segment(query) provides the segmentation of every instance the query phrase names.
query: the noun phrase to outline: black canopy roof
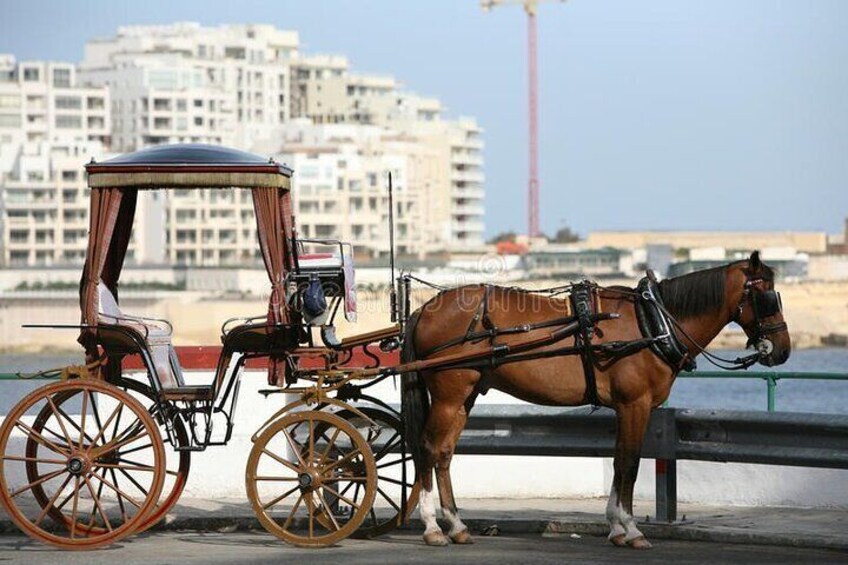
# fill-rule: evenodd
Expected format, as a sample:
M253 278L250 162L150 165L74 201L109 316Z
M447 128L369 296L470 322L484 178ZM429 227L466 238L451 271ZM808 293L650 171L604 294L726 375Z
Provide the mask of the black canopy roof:
M170 188L175 187L218 188L241 187L275 187L288 188L292 170L285 165L258 155L230 148L203 144L174 144L149 147L138 151L117 156L101 163L93 161L85 166L89 176L89 186L96 187Z

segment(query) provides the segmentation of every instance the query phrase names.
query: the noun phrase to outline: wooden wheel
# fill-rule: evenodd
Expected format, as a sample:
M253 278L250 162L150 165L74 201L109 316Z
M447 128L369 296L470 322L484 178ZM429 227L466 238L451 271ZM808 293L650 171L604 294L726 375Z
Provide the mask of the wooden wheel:
M356 531L368 515L376 495L376 464L369 445L355 427L336 415L319 411L302 411L287 414L266 428L256 440L248 461L246 476L246 485L248 497L259 520L268 531L289 543L300 546L328 546L346 538ZM357 501L352 500L351 493L356 486L361 492Z
M151 513L162 489L165 462L164 447L156 425L146 410L128 394L109 384L92 380L73 380L45 386L29 394L10 411L0 430L0 498L10 517L22 531L34 538L67 549L90 549L111 543L135 531ZM48 412L47 416L35 427L40 415Z
M358 410L372 421L351 410L342 410L334 414L344 419L355 427L370 445L375 458L377 473L377 496L367 518L353 536L369 538L385 534L404 524L418 503L420 485L416 482L414 465L411 454L406 449L400 420L393 414L386 410L372 407L362 407ZM351 499L356 502L361 495L360 489L354 488Z
M170 418L177 444L166 450L166 463L165 476L161 495L152 513L137 529L137 533L148 530L162 520L178 501L187 483L191 464L191 452L186 450L177 450L177 447L189 446L189 438L183 420L178 417ZM117 385L134 394L134 397L146 407L161 429L165 424L165 416L158 413L157 399L153 390L147 385L141 382L129 379L122 379ZM160 432L163 437L168 437L164 432Z
M159 522L176 503L184 490L190 469L191 455L189 451L166 450L166 463L165 476L161 495L150 516L143 521L136 529L136 534L145 531ZM60 442L63 438L55 435L52 429L58 429L54 408L58 409L75 396L76 391L67 391L53 396L53 406L46 402L32 425L34 431ZM116 385L130 393L146 407L161 428L165 423L162 417L157 414L157 407L153 390L143 383L129 379L122 379ZM40 444L31 437L27 439L26 454L30 459L26 465L28 481L36 483L40 473L34 460ZM110 468L106 471L107 477L116 485L126 482L132 483L134 479L126 470ZM188 437L183 421L176 417L172 422L178 446L188 445ZM41 508L45 508L51 500L40 483L32 488L32 493ZM99 534L104 532L103 528L79 522L76 529L87 534ZM51 507L47 513L54 521L63 522L67 517L60 511ZM94 471L101 469L95 464ZM67 528L70 522L64 522ZM135 461L125 460L130 464Z

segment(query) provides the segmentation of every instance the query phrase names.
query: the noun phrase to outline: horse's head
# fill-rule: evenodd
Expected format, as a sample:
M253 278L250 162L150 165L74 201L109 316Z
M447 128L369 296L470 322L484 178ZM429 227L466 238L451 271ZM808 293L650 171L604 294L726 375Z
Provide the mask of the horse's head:
M790 357L791 343L787 325L784 320L780 295L774 288L774 271L762 262L758 250L751 254L746 264L741 264L739 268L742 275L739 279L742 285L739 301L731 319L742 327L748 338L747 347L755 346L760 355L759 362L764 365L771 366L783 364Z

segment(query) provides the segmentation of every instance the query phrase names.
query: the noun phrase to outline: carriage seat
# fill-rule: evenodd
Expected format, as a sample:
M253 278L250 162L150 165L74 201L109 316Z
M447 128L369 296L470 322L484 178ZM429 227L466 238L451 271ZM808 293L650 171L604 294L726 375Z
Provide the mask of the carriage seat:
M210 385L185 385L179 361L171 341L173 329L168 321L129 315L122 312L118 305L117 301L102 279L98 285L99 304L98 325L116 326L133 333L145 346L165 398L175 400L211 400L213 391Z

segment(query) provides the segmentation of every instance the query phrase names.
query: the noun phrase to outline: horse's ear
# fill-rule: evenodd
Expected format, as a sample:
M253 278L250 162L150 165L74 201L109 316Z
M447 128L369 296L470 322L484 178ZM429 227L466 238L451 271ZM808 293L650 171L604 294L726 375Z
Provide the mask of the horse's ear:
M750 256L748 260L748 265L750 272L755 273L759 272L763 266L760 256L759 251L755 250Z

